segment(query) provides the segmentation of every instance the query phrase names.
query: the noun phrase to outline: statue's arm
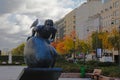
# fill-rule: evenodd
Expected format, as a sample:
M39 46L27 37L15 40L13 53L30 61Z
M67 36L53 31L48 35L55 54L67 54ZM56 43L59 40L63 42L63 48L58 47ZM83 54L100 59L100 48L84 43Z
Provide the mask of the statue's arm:
M53 27L51 30L52 35L51 38L53 41L54 41L57 30L57 29Z

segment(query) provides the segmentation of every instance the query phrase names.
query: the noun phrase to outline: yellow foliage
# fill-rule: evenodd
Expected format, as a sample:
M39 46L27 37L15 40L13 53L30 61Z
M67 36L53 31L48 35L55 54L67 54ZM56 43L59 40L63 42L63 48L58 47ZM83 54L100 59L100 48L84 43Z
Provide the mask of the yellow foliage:
M112 46L109 44L108 39L110 35L110 33L108 32L102 32L102 33L98 35L99 39L103 40L102 41L103 48L108 49L112 49Z
M68 36L67 35L64 39L64 45L66 46L64 46L67 51L68 51L72 48L73 48L74 45L73 40L73 39Z

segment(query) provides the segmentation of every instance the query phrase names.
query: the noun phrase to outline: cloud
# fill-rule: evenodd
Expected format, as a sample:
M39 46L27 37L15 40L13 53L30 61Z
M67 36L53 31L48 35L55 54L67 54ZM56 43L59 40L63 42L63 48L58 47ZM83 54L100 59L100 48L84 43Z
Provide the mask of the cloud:
M62 17L70 11L73 9L69 7L71 6L68 4L63 4L69 2L66 0L60 0L62 1L56 0L50 0L52 1L44 0L26 0L26 6L24 11L22 11L23 14L32 15L33 15L41 19L42 20L44 20L48 18L52 18L53 20L57 20L61 17Z
M0 35L1 33L0 40L0 48L4 49L2 48L9 48L7 47L11 48L16 47L16 45L20 44L21 42L25 42L25 39L29 36L31 32L30 30L30 26L33 21L34 20L30 19L32 18L26 15L18 14L9 14L5 15L1 17L0 18L0 26L1 24L0 31Z
M64 16L74 8L75 8L76 4L77 3L73 0L0 0L0 26L1 24L0 30L0 34L3 34L0 37L0 49L7 48L11 48L15 47L22 42L25 42L26 38L31 35L31 31L30 26L35 19L38 18L40 22L40 24L43 24L44 20L50 18L54 20L54 21L58 20Z
M24 0L0 0L0 15L7 13L9 13L17 11L24 5L22 5L24 2Z

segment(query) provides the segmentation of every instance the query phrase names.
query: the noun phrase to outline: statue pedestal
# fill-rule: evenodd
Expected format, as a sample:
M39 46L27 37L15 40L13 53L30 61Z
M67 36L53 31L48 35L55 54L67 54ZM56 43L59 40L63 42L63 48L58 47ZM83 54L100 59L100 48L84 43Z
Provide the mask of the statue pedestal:
M58 80L59 76L60 77L62 70L61 68L24 68L22 72L20 74L17 80Z

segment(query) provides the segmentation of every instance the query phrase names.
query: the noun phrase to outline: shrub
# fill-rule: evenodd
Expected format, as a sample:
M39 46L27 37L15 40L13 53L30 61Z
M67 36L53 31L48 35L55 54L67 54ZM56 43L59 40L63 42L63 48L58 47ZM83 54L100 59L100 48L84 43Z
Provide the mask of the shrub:
M92 61L87 61L86 64L87 65L94 67L98 67L100 62L99 61L91 60Z
M0 56L0 61L2 62L3 61L7 62L8 60L8 56Z
M111 62L100 62L98 65L102 67L112 66L116 66L118 64Z
M109 67L102 67L102 74L106 76L113 77L120 77L120 68L116 66L113 66Z
M24 57L22 56L12 56L12 60L13 64L16 62L20 62L22 65L24 62ZM8 62L8 56L0 56L0 60L1 64L3 62Z

